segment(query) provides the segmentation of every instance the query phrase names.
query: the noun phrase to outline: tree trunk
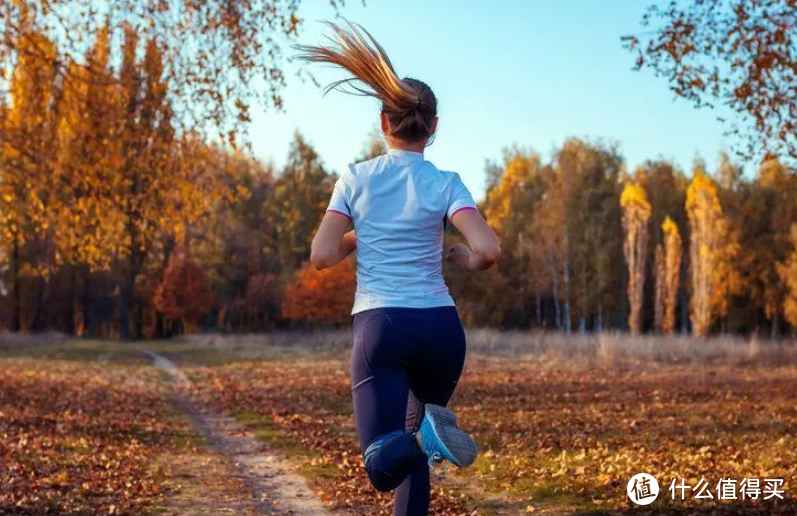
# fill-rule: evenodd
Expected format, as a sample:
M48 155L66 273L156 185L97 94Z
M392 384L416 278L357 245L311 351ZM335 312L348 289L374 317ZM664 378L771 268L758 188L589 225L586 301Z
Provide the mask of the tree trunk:
M685 336L688 334L689 317L689 313L688 306L689 301L683 288L680 294L681 318L681 334Z
M586 263L588 262L584 259L582 262L582 297L580 310L581 314L579 318L579 332L583 334L586 333L586 321L588 316L587 311L588 301L588 293L587 268Z
M13 303L11 327L12 331L17 332L21 331L21 291L19 273L19 248L18 239L15 234L13 239L12 256L13 284Z
M50 282L48 276L42 276L38 282L36 307L31 324L31 329L34 331L44 331L48 329L48 322L47 317L49 312L48 308L50 293Z
M597 307L597 313L594 326L594 331L599 333L602 332L603 328L602 311L602 305L599 303Z
M138 240L133 237L129 261L129 270L126 284L122 288L122 294L120 314L120 336L124 339L128 339L132 338L136 339L141 338L141 318L138 309L135 297L135 292L137 280L143 265L144 257L138 247Z
M171 254L174 248L175 242L173 236L168 236L164 246L164 250L162 264L162 277L168 266ZM156 309L156 315L155 338L166 338L166 327L164 317L162 313Z
M134 300L134 307L131 312L133 315L133 327L132 336L134 340L139 340L143 338L143 306L142 306ZM133 294L133 299L135 296L135 291Z
M565 333L570 334L571 330L571 315L570 292L570 285L569 264L565 264L564 275L565 300L564 309L564 324L563 324Z
M526 308L525 284L526 280L525 267L523 251L523 234L518 232L518 254L517 259L520 267L519 276L520 305L519 307L520 313L519 315L521 327L528 327Z
M70 265L70 303L66 325L65 332L71 335L75 335L77 327L76 323L76 319L78 312L78 298L76 282L76 265Z
M84 266L84 271L83 284L82 315L84 331L83 334L91 336L93 333L92 322L90 318L90 305L91 301L90 280L91 272L88 266Z
M560 304L558 296L558 281L556 269L552 269L552 291L554 303L555 315L555 326L557 330L561 328L561 313Z
M132 291L135 280L135 275L130 275L131 278L121 288L120 311L119 332L122 339L130 339L131 335L130 328L130 315L133 308L132 303Z

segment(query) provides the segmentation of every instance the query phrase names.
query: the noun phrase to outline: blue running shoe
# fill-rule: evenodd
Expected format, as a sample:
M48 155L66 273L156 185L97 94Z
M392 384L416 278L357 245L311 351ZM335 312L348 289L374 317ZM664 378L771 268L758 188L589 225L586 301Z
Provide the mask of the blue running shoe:
M453 412L442 406L427 403L424 407L424 417L417 432L422 449L429 459L429 464L431 468L445 460L459 467L465 467L470 465L475 461L477 454L477 446L474 440L466 433L457 428L457 419Z

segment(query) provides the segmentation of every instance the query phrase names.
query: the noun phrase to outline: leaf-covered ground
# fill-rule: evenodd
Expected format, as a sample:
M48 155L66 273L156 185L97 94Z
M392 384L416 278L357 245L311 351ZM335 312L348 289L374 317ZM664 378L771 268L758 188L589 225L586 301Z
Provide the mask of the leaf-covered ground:
M168 411L154 371L134 366L113 368L81 361L57 361L34 358L0 358L0 514L140 514L145 507L159 496L163 472L155 465L156 459L180 429L165 415Z
M606 365L597 360L493 359L472 356L452 405L464 427L475 435L483 453L475 466L436 484L433 503L436 515L547 513L556 514L621 514L631 510L673 514L794 514L797 506L792 492L797 465L797 405L797 368L793 366L733 365L671 365L625 360ZM288 453L304 463L314 486L325 499L360 514L390 514L389 497L378 495L368 486L355 440L346 359L288 358L240 360L189 369L205 402L239 416L264 438L283 445ZM725 501L694 500L687 491L687 501L672 501L668 490L673 477L694 486L704 477L714 490L720 478L761 478L784 478L785 501ZM626 495L627 480L640 471L657 477L662 491L652 508L633 508Z
M797 514L793 492L797 463L797 367L792 360L767 361L665 363L626 356L611 361L575 349L565 354L497 358L472 353L453 405L464 428L473 433L483 451L475 466L434 484L433 515L596 514L744 515ZM53 347L0 347L0 515L247 514L252 500L223 457L207 446L174 407L165 380L136 349L120 343L67 343ZM354 433L345 347L270 345L253 337L226 345L205 345L193 340L150 345L179 363L193 381L197 401L238 418L254 434L295 462L323 500L354 515L390 515L390 496L377 494L367 483ZM673 477L695 486L703 478L714 488L720 479L784 478L785 500L732 501L670 500L668 488ZM662 492L650 508L632 507L625 492L629 477L643 471L658 478ZM292 343L302 335L282 336Z
M32 338L22 342L0 343L0 515L136 515L190 516L217 513L245 516L257 514L249 510L251 495L234 474L228 462L209 445L174 404L163 375L133 345L110 342L61 341L54 343Z

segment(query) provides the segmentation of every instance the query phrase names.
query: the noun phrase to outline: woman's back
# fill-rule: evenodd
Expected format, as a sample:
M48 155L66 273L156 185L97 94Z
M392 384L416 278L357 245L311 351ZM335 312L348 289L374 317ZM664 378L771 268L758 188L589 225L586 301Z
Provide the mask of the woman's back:
M328 209L351 217L356 229L358 286L352 313L374 308L389 307L425 308L454 305L442 276L442 253L444 221L458 211L464 209L476 209L472 197L456 173L440 171L420 153L400 150L392 150L387 154L352 166L338 181Z
M365 31L350 24L347 30L332 24L336 37L330 46L302 46L303 60L340 66L353 75L330 86L350 86L354 91L381 101L380 125L391 152L351 167L337 180L329 207L312 241L310 262L319 269L330 268L357 250L358 285L353 311L351 379L355 418L365 469L373 486L380 491L396 490L393 514L400 516L426 516L430 497L430 467L447 461L459 467L471 465L478 455L475 440L457 427L457 417L445 407L454 392L464 364L466 343L461 321L442 276L442 250L445 219L449 219L469 243L452 245L445 257L463 271L483 271L497 261L501 247L456 173L442 172L422 157L437 128L437 99L428 85L414 78L399 79L382 47Z

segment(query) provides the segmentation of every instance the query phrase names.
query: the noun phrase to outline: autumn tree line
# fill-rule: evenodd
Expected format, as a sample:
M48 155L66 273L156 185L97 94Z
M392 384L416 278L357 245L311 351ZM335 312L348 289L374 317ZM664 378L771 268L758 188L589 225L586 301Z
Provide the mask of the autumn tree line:
M797 324L797 175L779 160L770 156L747 174L724 153L711 169L698 157L687 174L666 160L649 160L634 170L627 170L615 146L570 139L545 164L534 151L514 150L507 153L501 166L494 166L483 210L491 225L500 233L505 253L502 264L489 274L491 286L478 295L467 295L476 285L454 283L465 300L461 307L472 324L559 329L565 331L600 331L612 327L638 332L688 333L704 336L715 332L766 333L775 337Z
M323 272L306 265L312 235L323 214L336 178L310 144L297 132L282 169L260 162L222 138L191 131L176 106L166 47L130 27L115 32L110 26L96 32L81 61L61 62L57 43L34 30L23 31L16 44L17 57L8 75L9 92L0 99L0 279L0 325L10 331L56 330L78 335L160 337L196 330L239 332L346 322L356 283L353 259ZM444 267L464 321L473 326L590 331L626 328L633 332L767 332L775 337L797 324L797 185L794 172L773 156L746 173L725 154L710 168L699 158L687 172L664 160L653 160L629 171L616 145L570 138L546 160L533 150L513 148L487 167L487 191L480 210L500 236L504 252L500 264L483 274L469 275ZM386 151L377 134L353 161L362 160ZM460 237L448 225L447 244Z
M227 330L262 330L283 322L280 306L283 288L303 262L313 230L328 199L335 178L322 165L314 150L297 135L284 169L278 172L225 144L187 129L178 121L168 78L164 73L164 49L155 38L143 39L129 26L120 35L107 28L98 32L82 61L63 66L56 43L42 34L21 29L7 95L0 97L0 222L2 258L2 327L12 331L60 330L68 333L130 337L163 336L200 327L217 327Z

